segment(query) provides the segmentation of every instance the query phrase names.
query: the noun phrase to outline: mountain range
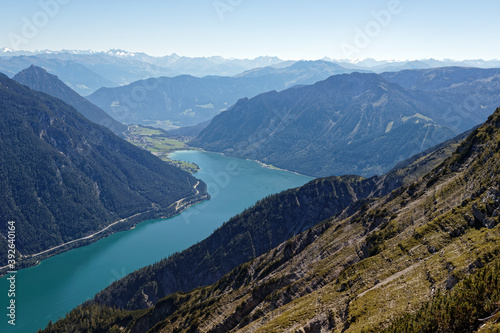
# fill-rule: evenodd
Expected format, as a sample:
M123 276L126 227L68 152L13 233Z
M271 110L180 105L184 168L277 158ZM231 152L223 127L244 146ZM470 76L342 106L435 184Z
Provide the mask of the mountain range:
M281 64L292 64L273 57L260 57L252 60L248 59L225 59L221 57L199 58L182 57L175 54L163 57L152 57L143 53L132 53L121 50L110 50L106 52L83 51L77 50L50 51L46 50L38 52L14 51L5 48L0 50L0 72L12 76L23 69L33 65L41 67L58 76L62 81L80 94L86 96L103 87L114 87L129 84L138 80L163 76L177 76L183 74L187 74L200 77L210 75L232 76L253 68Z
M44 254L30 259L31 256L80 238L89 236L86 243L115 231L129 228L141 221L162 216L172 216L189 203L207 198L206 185L186 172L165 163L155 156L121 139L106 128L92 122L79 113L75 108L52 96L32 90L0 74L0 145L0 220L15 222L17 243L16 248L20 267L43 258ZM0 237L0 265L7 262L7 238ZM7 236L7 223L0 225L0 233ZM121 222L99 234L100 230L110 227L115 222ZM31 74L40 72L35 68L30 68ZM59 248L51 254L68 248ZM92 237L96 232L98 237Z
M318 176L353 174L368 176L385 173L400 161L471 128L487 118L486 108L493 108L499 97L500 88L497 69L485 70L476 69L476 77L469 75L470 70L466 68L439 69L380 74L360 73L336 75L310 86L296 87L280 92L268 92L249 99L241 99L228 110L215 117L209 125L189 144L208 150L243 158L255 159L277 167L309 175ZM447 73L455 78L454 82L433 90L424 90L423 86L407 87L397 84L425 73L433 78L432 82L441 80L438 73ZM482 103L467 104L473 98ZM445 76L445 82L452 81Z
M440 60L431 58L427 59L407 60L377 60L372 58L368 58L361 60L337 60L326 57L323 60L335 62L344 67L349 68L365 69L370 70L376 73L381 73L391 71L396 71L416 69L426 69L446 67L470 67L483 68L487 69L500 67L500 60L492 59L493 60L474 59L464 60L442 59Z
M87 95L103 86L116 86L118 84L104 77L98 73L91 70L84 65L76 62L57 59L47 59L42 57L30 56L19 56L10 58L0 57L0 72L4 73L12 77L22 70L34 65L45 69L49 72L56 75L67 85L74 90L83 95Z
M10 76L14 75L21 70L33 65L45 68L51 73L58 76L66 84L83 96L87 96L102 87L114 87L153 77L168 76L189 75L200 77L211 75L222 76L235 76L247 71L269 67L280 69L294 64L297 60L283 60L276 57L260 57L253 59L229 59L217 56L192 58L174 54L158 57L151 56L144 53L130 52L123 50L109 50L105 52L98 52L90 50L69 50L53 51L49 50L35 51L16 51L3 47L0 51L0 71ZM358 61L324 58L323 61L336 64L353 71L367 71L379 73L390 71L398 71L408 69L421 69L454 66L487 68L500 67L500 60L463 60L465 61L426 59L402 61L365 59Z
M302 187L267 198L225 224L205 241L162 262L136 272L113 284L94 299L70 312L66 318L48 326L43 332L61 332L81 330L135 332L285 332L364 332L373 331L396 332L472 332L499 329L498 314L500 276L498 272L500 190L498 186L500 150L500 108L486 122L468 135L464 135L412 159L382 178L338 177L315 180ZM233 269L225 257L233 258L232 254L249 260ZM201 284L196 288L174 284L181 278ZM280 230L297 234L276 246L283 234ZM214 283L205 285L213 273L223 276ZM239 248L239 244L256 244L261 250L253 252L252 247ZM401 187L388 179L401 180ZM205 260L196 260L202 252ZM161 298L163 290L169 295Z
M201 78L185 75L174 77L163 77L138 81L126 86L111 88L102 88L86 98L122 123L135 123L152 126L160 126L167 129L183 126L191 126L209 120L235 103L241 97L251 97L270 90L282 90L293 85L299 85L312 84L319 80L324 79L334 74L351 73L352 70L343 68L335 64L322 61L303 61L281 69L274 69L269 67L244 73L234 77L209 76Z
M226 75L231 76L253 68L270 66L277 67L282 67L290 65L296 61L290 60L284 60L277 57L263 56L252 59L232 59L219 56L205 57L192 57L180 56L174 53L166 56L151 56L145 53L139 52L130 52L125 50L113 49L106 51L80 50L62 50L58 51L50 50L28 51L14 50L5 47L0 49L0 57L25 56L43 56L56 58L62 55L106 55L126 59L137 59L144 62L158 65L164 67L170 67L178 62L177 66L181 68L178 72L195 76L216 75ZM347 59L335 59L326 57L321 60L336 63L344 67L360 69L368 69L379 73L387 71L387 68L396 67L403 69L431 68L455 66L466 67L491 68L500 67L500 60L496 59L487 60L479 59L458 60L448 59L444 59L440 60L431 58L426 59L406 60L378 60L371 58L353 60ZM221 64L231 64L237 71L232 73L228 72L220 72L221 68L216 66ZM201 66L205 71L201 75L191 72L181 66L186 63L191 63L192 70L199 71ZM205 63L211 67L205 69L202 63Z
M267 164L309 175L318 176L353 174L367 176L382 174L399 162L438 143L454 136L454 129L444 127L434 120L439 110L432 99L408 91L383 79L377 74L354 74L333 76L315 85L262 94L252 99L242 99L227 111L220 114L190 144L205 149L243 158L256 159Z

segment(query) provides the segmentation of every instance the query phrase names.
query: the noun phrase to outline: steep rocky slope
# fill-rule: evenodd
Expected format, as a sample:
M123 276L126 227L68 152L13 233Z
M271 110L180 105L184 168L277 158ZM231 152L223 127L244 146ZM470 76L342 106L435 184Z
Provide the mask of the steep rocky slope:
M499 279L493 261L500 252L500 229L498 225L500 208L500 108L483 125L474 131L458 148L454 154L419 180L399 188L381 198L368 202L354 210L347 208L343 212L281 244L272 250L238 267L210 286L198 288L186 293L179 292L163 298L152 308L132 312L112 309L96 304L74 310L66 319L48 328L46 332L56 332L92 326L111 331L149 332L324 332L328 331L345 332L377 331L401 322L400 316L417 311L429 301L436 300L443 294L451 298L461 295L466 277ZM484 293L486 305L477 304L468 312L469 330L479 329L483 315L492 314L499 303L498 293ZM451 332L459 324L450 307L440 312L452 320L444 323L442 331ZM98 319L85 327L83 319L92 314Z

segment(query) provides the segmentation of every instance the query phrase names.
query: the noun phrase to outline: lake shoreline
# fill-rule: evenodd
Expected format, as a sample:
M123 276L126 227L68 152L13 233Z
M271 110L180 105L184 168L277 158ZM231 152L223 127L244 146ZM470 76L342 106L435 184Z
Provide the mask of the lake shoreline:
M50 258L71 250L82 247L87 246L112 235L119 232L133 230L138 224L154 220L163 220L175 217L180 214L188 208L194 205L210 199L209 193L201 195L197 188L198 182L194 187L197 193L178 200L173 203L168 207L162 210L153 211L150 209L116 221L93 233L93 234L76 239L56 246L38 253L27 255L20 261L16 261L16 272L39 265L44 260ZM0 268L0 278L8 274L11 270L8 265ZM176 206L174 212L168 212L172 206L184 201L189 200L180 206ZM144 215L148 217L141 218Z
M40 265L19 271L17 276L19 293L16 293L16 303L25 315L19 318L16 328L24 332L35 332L39 329L46 327L49 320L55 321L105 288L138 269L152 265L205 239L223 224L266 196L303 185L311 179L286 172L276 172L262 167L256 163L242 159L237 160L217 154L211 154L199 151L190 151L177 155L177 159L194 162L204 170L194 175L200 180L200 184L213 184L214 188L209 187L210 200L201 202L198 196L174 204L169 211L156 212L156 217L151 213L135 217L135 221L119 224L109 229L105 233L116 231L114 234L86 246L80 246L48 260L42 261ZM231 182L216 183L212 176L227 171L228 164L233 165L238 164L238 171L231 175ZM178 204L177 216L162 221L158 218L174 211ZM8 331L8 323L0 321L0 331ZM9 301L6 293L0 299L4 302ZM117 228L126 229L130 232L118 232ZM88 239L76 245L89 244ZM204 187L199 187L201 194L205 194ZM6 276L1 279L6 283Z
M217 154L226 157L234 158L249 161L255 162L259 164L264 168L272 170L284 171L287 172L292 173L299 176L307 177L313 179L315 179L319 177L303 174L293 171L281 168L271 165L265 163L255 159L245 158L230 155L220 152L215 151L205 150L201 148L194 147L190 147L193 149L185 150L174 151L168 154L168 156L173 153L185 151L198 151Z

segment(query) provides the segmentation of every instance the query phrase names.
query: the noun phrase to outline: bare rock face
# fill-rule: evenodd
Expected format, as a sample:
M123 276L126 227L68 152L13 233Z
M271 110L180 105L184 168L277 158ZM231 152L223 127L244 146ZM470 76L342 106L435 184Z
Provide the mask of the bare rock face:
M319 315L315 317L306 325L302 328L297 331L305 333L325 333L332 332L335 328L335 322L333 318L331 313Z
M453 288L459 281L459 279L454 275L452 275L447 279L446 284L446 289L449 290Z
M472 212L475 222L489 229L493 228L498 224L500 200L495 189L491 189L483 195L482 204L483 207L480 208L477 204L474 203Z

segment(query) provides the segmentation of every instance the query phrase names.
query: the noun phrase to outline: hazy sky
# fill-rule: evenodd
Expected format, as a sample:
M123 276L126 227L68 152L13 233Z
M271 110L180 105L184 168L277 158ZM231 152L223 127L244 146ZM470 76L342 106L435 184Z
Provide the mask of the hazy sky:
M252 58L262 55L277 56L284 59L317 59L325 57L359 59L367 58L404 60L425 58L482 59L500 58L499 27L500 0L467 1L461 0L287 0L96 0L22 0L18 1L0 0L0 46L21 50L92 49L98 51L120 49L160 56L174 53L187 56L202 56L221 55L225 57Z

